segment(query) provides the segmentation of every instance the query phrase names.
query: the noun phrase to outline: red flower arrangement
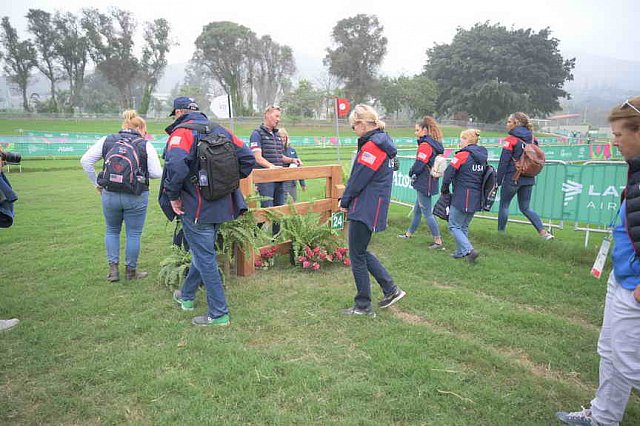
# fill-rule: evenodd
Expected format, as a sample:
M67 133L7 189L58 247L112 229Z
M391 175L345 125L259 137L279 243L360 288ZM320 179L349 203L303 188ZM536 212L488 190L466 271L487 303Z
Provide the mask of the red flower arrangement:
M275 261L275 255L277 251L276 247L273 246L260 249L260 257L255 260L254 265L257 268L265 270L273 266Z
M334 252L329 252L324 248L318 246L312 249L308 246L305 246L303 250L303 255L298 256L297 261L302 267L303 269L312 270L314 271L320 269L322 263L341 263L347 266L351 265L348 256L348 249L345 247L337 247Z

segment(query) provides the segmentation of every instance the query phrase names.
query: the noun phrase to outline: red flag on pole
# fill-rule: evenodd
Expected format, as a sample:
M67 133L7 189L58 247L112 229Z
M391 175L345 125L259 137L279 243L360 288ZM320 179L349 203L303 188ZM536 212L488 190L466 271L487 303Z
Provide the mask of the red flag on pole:
M342 98L338 98L337 97L336 102L337 113L339 117L342 117L348 114L350 109L350 104L348 100L349 99Z

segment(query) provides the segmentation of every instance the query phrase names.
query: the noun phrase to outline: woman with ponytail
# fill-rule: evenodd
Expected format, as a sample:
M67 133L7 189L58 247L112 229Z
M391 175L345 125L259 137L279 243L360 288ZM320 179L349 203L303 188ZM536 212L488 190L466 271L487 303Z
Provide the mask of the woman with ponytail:
M530 208L531 195L535 184L535 177L523 176L513 179L516 171L515 163L523 154L525 144L538 143L533 136L533 126L528 116L520 111L510 115L505 126L510 136L505 138L497 173L497 183L501 186L498 222L498 232L504 232L508 221L509 207L513 197L517 194L520 211L527 217L541 237L546 240L550 240L554 238L552 234L545 230L538 214Z
M140 241L147 210L149 193L148 179L162 177L162 169L158 155L152 144L144 139L146 135L146 121L133 110L123 111L123 119L122 128L118 133L112 134L101 139L88 149L81 159L82 166L89 179L101 196L103 210L106 226L105 243L109 268L107 280L111 282L119 281L120 232L124 221L126 229L126 245L125 249L126 265L126 280L132 280L146 278L149 273L136 270L140 248ZM145 178L140 194L121 192L105 188L98 184L98 178L94 167L96 162L101 159L105 161L116 144L122 142L134 148L135 157L139 159L140 169Z
M443 243L438 224L432 213L431 196L439 191L439 178L431 176L431 172L436 156L444 153L444 148L442 144L443 134L434 118L430 116L424 116L422 120L415 125L415 131L418 145L416 159L409 172L413 187L417 193L417 198L413 210L413 218L409 229L397 237L408 240L416 231L420 222L423 215L433 237L433 242L428 248L433 249L444 249Z

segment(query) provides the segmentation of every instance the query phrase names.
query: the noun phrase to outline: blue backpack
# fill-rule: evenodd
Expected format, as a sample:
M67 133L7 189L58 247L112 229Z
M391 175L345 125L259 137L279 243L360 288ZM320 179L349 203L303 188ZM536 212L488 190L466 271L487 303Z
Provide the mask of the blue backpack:
M104 162L102 171L97 175L97 182L99 186L111 192L121 192L139 195L148 189L149 183L148 174L146 170L147 155L146 154L146 141L141 138L131 139L121 138L110 146L106 142L103 148L103 156Z

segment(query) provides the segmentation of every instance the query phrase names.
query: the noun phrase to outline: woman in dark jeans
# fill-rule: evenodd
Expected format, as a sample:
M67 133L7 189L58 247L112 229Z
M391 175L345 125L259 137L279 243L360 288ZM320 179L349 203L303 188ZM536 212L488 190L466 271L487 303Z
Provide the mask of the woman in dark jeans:
M341 310L344 315L362 315L374 317L375 313L371 306L370 273L380 286L384 296L377 306L387 308L405 296L405 292L396 285L387 271L374 254L367 250L373 233L383 231L387 225L387 216L390 200L394 168L394 160L397 150L390 136L384 131L385 123L380 120L375 110L368 105L360 104L354 108L349 117L349 121L358 138L358 149L346 187L340 201L340 210L347 213L350 222L348 240L352 273L354 277L357 292L352 307Z
M515 161L522 157L524 145L531 143L538 144L533 135L533 127L528 116L520 111L509 116L506 126L509 135L504 141L497 174L497 182L501 186L498 222L498 232L504 232L508 221L509 207L513 198L517 193L519 209L529 220L543 239L550 240L554 238L552 234L545 230L539 215L530 208L531 195L535 181L535 177L521 176L514 181Z

